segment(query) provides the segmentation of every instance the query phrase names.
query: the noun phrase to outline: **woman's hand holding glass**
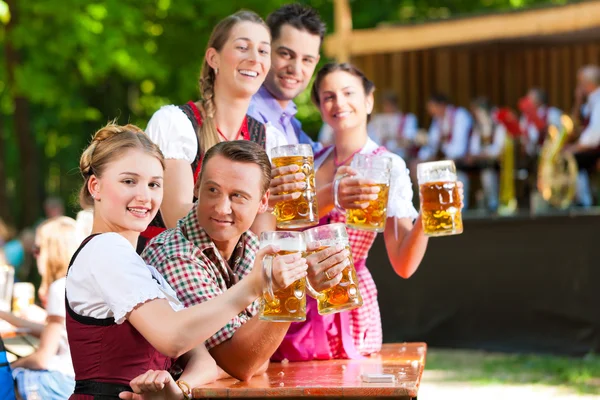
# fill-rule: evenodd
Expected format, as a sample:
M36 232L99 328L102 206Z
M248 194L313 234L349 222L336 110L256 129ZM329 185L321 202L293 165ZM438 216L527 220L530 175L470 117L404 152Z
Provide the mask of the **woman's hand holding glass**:
M277 167L273 166L272 173L272 179L270 185L269 207L274 208L278 203L297 199L302 195L302 191L306 188L306 175L300 171L300 167L297 165L287 165L285 166Z
M335 201L335 206L344 209L368 208L369 202L377 199L380 189L374 180L366 178L356 177L357 173L353 168L346 166L342 166L337 172L334 185L337 185L337 195Z
M307 245L307 250L310 255L306 257L308 268L308 273L307 277L312 288L318 292L320 292L338 285L341 281L343 276L342 271L349 266L349 258L350 254L344 245L340 244L333 246L327 247L322 250L312 253L311 252L321 248L320 242L314 242Z

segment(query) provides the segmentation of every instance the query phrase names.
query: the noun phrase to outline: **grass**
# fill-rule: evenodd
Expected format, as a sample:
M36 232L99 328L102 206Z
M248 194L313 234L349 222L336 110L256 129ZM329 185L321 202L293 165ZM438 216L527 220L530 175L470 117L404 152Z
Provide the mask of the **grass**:
M591 354L581 358L574 358L545 355L533 355L490 353L478 351L429 349L426 361L426 370L440 370L446 372L444 380L449 381L463 381L481 384L538 384L567 387L578 393L585 394L600 394L600 356Z

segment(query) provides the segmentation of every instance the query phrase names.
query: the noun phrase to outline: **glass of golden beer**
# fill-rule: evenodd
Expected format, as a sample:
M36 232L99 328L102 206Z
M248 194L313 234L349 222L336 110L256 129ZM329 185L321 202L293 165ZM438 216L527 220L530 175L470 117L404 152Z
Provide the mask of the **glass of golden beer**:
M270 245L277 245L280 249L276 256L267 255L263 262L263 266L268 282L263 292L259 310L259 319L277 322L297 322L306 320L306 300L305 293L306 279L304 278L298 280L286 288L274 291L272 283L272 269L273 261L275 257L299 252L304 254L306 247L302 232L284 231L271 231L267 232L262 232L260 238L260 248Z
M0 265L0 311L11 312L11 302L13 293L14 277L14 268L9 265Z
M15 315L20 316L32 305L34 304L35 296L35 289L33 284L28 282L20 282L13 285L13 296L12 311Z
M307 288L311 294L317 301L319 314L323 315L335 313L354 309L362 306L363 302L358 286L358 280L353 261L348 237L345 225L342 222L319 226L303 231L306 243L319 242L320 246L318 249L310 252L306 256L333 246L342 245L346 247L350 255L347 261L347 266L342 272L342 278L339 284L331 288L318 292L313 289L307 279Z
M463 232L463 227L461 211L461 201L458 188L456 168L454 162L450 160L421 163L417 165L417 177L419 186L420 198L420 203L424 232L428 236L442 236L459 234Z
M370 201L367 208L358 208L345 210L339 205L338 198L338 192L339 182L344 176L336 177L334 184L334 193L335 203L338 208L346 212L346 225L353 228L358 229L379 232L384 232L387 216L387 207L389 195L392 159L386 155L358 154L353 157L351 167L358 173L356 177L366 178L374 181L376 186L380 188L377 199Z
M305 176L305 187L298 198L293 200L285 201L276 204L274 212L277 218L277 229L293 229L309 227L318 224L318 215L314 169L314 159L311 145L306 144L294 144L275 147L271 150L272 163L277 167L292 165L298 165L301 171ZM280 194L288 194L291 192L283 192Z

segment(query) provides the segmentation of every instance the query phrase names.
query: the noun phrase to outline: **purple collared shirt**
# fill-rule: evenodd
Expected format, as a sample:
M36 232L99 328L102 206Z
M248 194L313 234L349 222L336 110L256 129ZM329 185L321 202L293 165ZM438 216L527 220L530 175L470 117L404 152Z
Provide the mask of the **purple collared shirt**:
M264 123L269 122L279 130L284 133L289 144L295 144L299 143L299 139L292 124L292 120L297 112L297 108L292 100L284 110L277 101L268 91L263 85L257 92L252 98L248 113L256 119Z

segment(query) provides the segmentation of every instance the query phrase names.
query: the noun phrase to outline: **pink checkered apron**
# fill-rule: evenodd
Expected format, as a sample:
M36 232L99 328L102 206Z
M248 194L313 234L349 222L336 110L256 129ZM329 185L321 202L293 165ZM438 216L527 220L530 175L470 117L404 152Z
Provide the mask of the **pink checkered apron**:
M315 299L307 296L307 318L305 322L292 323L284 339L272 358L275 362L285 359L291 361L300 361L316 359L348 358L357 359L380 350L382 345L382 332L380 312L377 298L378 292L374 281L366 265L366 259L376 237L376 232L347 228L352 254L359 283L359 289L364 302L362 307L346 312L324 315L318 314L317 303ZM345 215L336 209L320 220L320 225L332 223L345 223L346 219ZM377 154L387 151L384 147L380 147L372 153Z

